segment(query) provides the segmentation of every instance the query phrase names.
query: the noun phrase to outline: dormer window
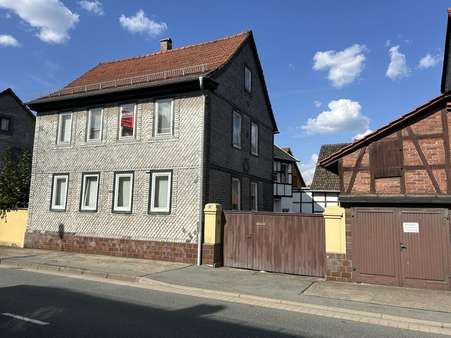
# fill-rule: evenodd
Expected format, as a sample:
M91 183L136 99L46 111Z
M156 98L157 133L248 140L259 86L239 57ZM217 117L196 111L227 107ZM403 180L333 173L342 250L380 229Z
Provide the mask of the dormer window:
M244 82L245 86L245 90L249 93L251 93L252 89L252 73L250 69L246 66L245 65L244 72L244 77L245 81Z

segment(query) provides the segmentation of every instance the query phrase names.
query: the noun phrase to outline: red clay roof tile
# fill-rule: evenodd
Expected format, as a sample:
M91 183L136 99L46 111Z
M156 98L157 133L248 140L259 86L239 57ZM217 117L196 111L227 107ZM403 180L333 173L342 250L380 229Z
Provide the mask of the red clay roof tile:
M92 86L97 84L143 76L152 75L146 82L150 82L153 80L162 80L157 75L165 71L164 79L174 78L182 78L189 75L198 74L206 74L216 70L225 64L234 54L241 45L251 34L251 32L243 32L234 35L211 41L173 49L162 52L161 51L138 57L102 63L99 64L63 88L65 89L83 86ZM67 91L68 95L73 92Z

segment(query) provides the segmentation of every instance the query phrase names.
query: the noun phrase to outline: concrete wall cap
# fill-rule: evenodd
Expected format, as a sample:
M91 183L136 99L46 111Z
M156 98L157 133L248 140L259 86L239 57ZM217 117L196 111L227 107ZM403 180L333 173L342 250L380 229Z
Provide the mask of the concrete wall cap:
M222 205L218 203L209 203L205 205L204 210L207 211L222 211Z

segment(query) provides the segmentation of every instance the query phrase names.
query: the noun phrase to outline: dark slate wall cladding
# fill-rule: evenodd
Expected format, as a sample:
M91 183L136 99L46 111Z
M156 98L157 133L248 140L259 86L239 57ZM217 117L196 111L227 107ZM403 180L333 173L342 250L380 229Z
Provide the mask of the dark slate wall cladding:
M259 76L258 67L250 43L246 42L238 53L217 78L219 85L214 93L209 92L209 113L210 135L207 142L209 143L208 202L215 202L223 204L225 209L231 209L231 192L230 185L232 176L241 178L241 193L242 209L249 209L249 185L250 180L259 182L259 209L264 210L272 210L272 158L273 128L270 110L266 103L262 80ZM232 118L234 109L242 114L242 146L241 150L232 147ZM250 154L250 135L251 121L259 125L259 157ZM244 91L244 70L245 64L252 72L252 94Z
M0 96L0 116L11 118L12 124L12 128L11 133L7 134L0 133L0 154L5 150L12 147L28 148L31 152L33 145L34 132L35 124L34 120L29 114L12 96L7 94Z

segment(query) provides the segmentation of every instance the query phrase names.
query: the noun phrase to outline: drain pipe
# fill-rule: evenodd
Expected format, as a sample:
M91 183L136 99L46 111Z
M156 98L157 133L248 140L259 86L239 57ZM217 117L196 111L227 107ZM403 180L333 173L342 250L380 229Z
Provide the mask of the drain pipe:
M201 138L201 146L199 178L200 189L199 198L199 215L197 240L198 244L197 251L197 266L201 265L202 257L202 246L203 224L203 203L204 191L203 193L204 185L204 174L205 138L205 127L206 117L205 119L206 111L206 98L204 90L204 77L200 75L199 80L200 89L203 99L203 113L202 117Z

